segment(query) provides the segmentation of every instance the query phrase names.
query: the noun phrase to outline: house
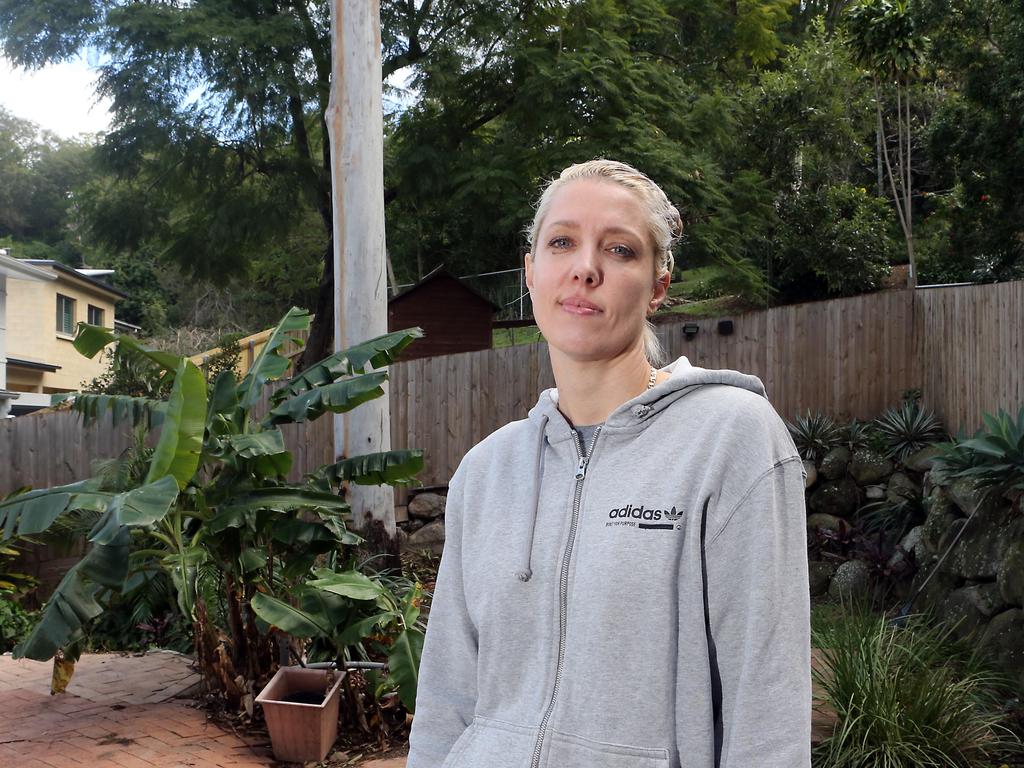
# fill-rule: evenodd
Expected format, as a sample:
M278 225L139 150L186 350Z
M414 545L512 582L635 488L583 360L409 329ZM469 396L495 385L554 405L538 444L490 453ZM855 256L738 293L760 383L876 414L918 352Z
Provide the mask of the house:
M424 330L425 337L414 342L401 355L401 360L407 360L490 348L492 344L492 330L493 316L501 308L440 267L411 287L388 301L388 332L419 326Z
M39 283L44 284L55 280L56 276L52 273L10 257L5 249L0 249L0 418L10 415L11 403L19 397L19 393L9 389L7 380L8 356L7 323L8 309L8 280L12 285L26 283Z
M7 398L10 415L18 415L49 406L52 394L80 389L83 384L102 374L107 369L103 356L99 355L90 360L79 354L72 345L78 322L84 322L109 328L115 328L115 303L126 296L98 278L110 274L111 270L76 269L52 260L12 259L5 252L3 264L7 266L6 281L6 339L5 382L0 388L17 394L16 398Z

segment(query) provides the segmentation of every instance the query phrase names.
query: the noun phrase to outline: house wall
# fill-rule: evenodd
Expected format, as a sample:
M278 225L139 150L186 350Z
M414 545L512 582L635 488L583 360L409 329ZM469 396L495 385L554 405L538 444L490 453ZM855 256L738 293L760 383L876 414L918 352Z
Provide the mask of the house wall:
M87 308L90 304L104 310L104 326L113 327L115 312L114 297L84 282L80 282L58 272L55 281L38 282L7 278L7 313L6 354L8 358L19 358L61 366L56 372L29 371L8 366L7 372L8 386L10 390L47 393L78 390L82 382L98 377L105 369L102 353L90 361L73 348L73 335L58 333L56 325L56 305L58 292L75 300L75 323L87 321Z

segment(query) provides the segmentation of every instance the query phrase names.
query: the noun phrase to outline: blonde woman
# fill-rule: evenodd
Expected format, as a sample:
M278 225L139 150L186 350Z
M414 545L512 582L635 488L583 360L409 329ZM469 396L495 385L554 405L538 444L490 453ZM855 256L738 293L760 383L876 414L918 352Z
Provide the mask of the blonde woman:
M544 392L528 417L499 429L467 453L450 484L446 517L447 537L426 636L408 768L807 768L810 764L810 652L803 467L794 445L758 378L737 371L693 368L685 357L658 369L659 350L648 317L666 297L681 220L661 189L645 175L621 162L597 160L568 167L543 191L529 235L526 275L537 323L548 344L556 388Z

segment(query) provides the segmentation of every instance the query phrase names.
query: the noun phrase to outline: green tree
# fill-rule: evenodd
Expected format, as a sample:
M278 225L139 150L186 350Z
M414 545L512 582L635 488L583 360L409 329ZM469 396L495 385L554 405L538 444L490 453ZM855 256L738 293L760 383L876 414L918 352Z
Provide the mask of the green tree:
M937 282L1024 278L1024 193L1020 172L1024 162L1024 6L1010 0L922 0L919 14L932 42L935 67L941 72L945 97L939 105L925 135L925 147L933 174L935 238L921 271Z
M909 287L917 285L913 223L913 164L912 160L914 123L911 108L911 83L923 63L923 47L926 42L917 29L909 8L909 0L865 0L847 13L847 21L850 43L857 61L870 72L875 89L877 123L878 151L883 159L892 197L905 239L910 266ZM890 90L895 94L895 113L888 116L896 129L896 147L891 150L887 132L887 115L885 93Z
M0 243L14 247L16 257L53 258L78 266L87 253L76 227L75 208L77 190L95 175L92 146L85 141L64 140L29 121L21 119L0 106Z

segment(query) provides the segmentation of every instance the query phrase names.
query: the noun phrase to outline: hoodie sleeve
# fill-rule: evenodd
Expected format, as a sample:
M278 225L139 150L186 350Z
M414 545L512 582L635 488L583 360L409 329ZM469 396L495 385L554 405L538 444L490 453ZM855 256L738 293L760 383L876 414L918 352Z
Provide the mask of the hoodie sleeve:
M463 493L461 478L458 471L450 483L445 512L445 542L428 619L426 635L421 660L415 712L411 732L407 768L440 768L455 742L473 720L477 696L477 664L478 650L477 631L469 615L465 598L462 565Z
M716 768L810 768L811 693L809 599L803 466L798 456L783 459L758 477L716 528L709 518L705 542L706 583L705 612L715 695Z

